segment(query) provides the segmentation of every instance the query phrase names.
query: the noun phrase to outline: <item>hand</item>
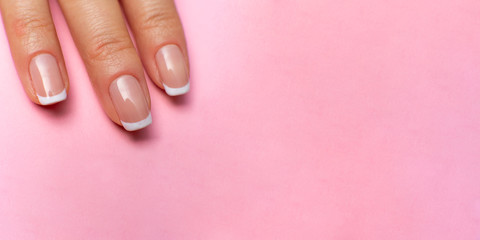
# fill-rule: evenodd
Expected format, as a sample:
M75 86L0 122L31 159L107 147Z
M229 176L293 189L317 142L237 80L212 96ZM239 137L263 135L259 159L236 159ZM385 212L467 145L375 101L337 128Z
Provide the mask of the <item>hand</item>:
M78 49L88 72L92 84L104 110L112 121L123 126L127 131L134 131L150 125L152 121L150 110L151 101L144 75L144 68L153 82L171 96L181 95L189 92L189 68L186 45L183 30L173 0L58 0ZM48 105L63 101L67 98L69 87L68 77L62 53L50 12L48 0L0 0L0 7L12 54L19 77L28 96L35 104ZM124 12L137 44L138 54L129 35L122 12Z

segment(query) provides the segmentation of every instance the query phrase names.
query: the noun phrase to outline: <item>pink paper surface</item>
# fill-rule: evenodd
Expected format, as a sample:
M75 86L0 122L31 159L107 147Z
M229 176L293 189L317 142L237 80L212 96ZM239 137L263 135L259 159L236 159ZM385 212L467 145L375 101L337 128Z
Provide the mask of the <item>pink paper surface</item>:
M288 1L218 0L178 0L177 5L182 17L189 45L192 69L192 91L187 97L172 100L150 82L154 124L144 132L130 134L113 124L101 110L57 4L52 7L71 80L71 90L67 103L46 109L29 102L16 75L3 29L0 34L1 114L0 133L0 239L220 239L382 239L426 239L479 240L480 233L480 0L335 1L315 0Z

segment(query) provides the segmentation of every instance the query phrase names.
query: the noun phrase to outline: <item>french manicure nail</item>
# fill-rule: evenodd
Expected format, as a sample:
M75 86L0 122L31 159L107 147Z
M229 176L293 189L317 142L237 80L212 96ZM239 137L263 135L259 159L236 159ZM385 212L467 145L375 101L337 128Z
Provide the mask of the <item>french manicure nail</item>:
M59 67L55 57L49 54L41 54L34 57L31 61L29 67L32 83L39 101L43 105L48 105L63 101L67 98L67 95L63 79L59 69Z
M156 61L165 90L168 95L173 96L183 95L189 91L190 87L188 72L186 61L184 55L178 46L173 44L162 47L156 54Z
M111 84L109 88L110 95L115 108L123 126L128 131L135 131L146 127L152 123L152 118L146 97L138 81L135 77L128 75L124 75L114 80Z

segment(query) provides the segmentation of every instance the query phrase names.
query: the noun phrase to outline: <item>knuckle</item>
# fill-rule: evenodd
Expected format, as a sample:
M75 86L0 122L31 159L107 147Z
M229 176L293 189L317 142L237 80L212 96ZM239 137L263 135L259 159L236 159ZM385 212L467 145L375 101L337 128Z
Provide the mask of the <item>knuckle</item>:
M180 24L177 16L174 12L160 9L161 8L153 8L143 13L140 22L140 26L139 26L141 30L162 29L167 29L175 27Z
M47 32L55 32L55 28L51 19L43 17L37 16L34 14L25 13L14 20L13 25L15 32L18 37L23 37L31 35L41 34L45 34Z
M94 61L103 61L112 59L117 58L123 52L128 51L133 49L133 45L130 40L128 36L118 36L121 34L110 34L103 32L99 32L93 36L90 44L86 50L86 54L88 58Z

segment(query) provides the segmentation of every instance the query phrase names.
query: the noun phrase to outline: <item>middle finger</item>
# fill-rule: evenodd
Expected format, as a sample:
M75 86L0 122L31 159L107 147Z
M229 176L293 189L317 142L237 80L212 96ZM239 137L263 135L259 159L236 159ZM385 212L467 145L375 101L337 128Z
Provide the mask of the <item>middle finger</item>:
M144 70L127 30L122 14L120 6L117 0L60 0L59 2L77 47L84 62L93 86L107 115L115 122L122 125L127 131L133 131L146 127L151 123L150 104L150 98L144 75Z

